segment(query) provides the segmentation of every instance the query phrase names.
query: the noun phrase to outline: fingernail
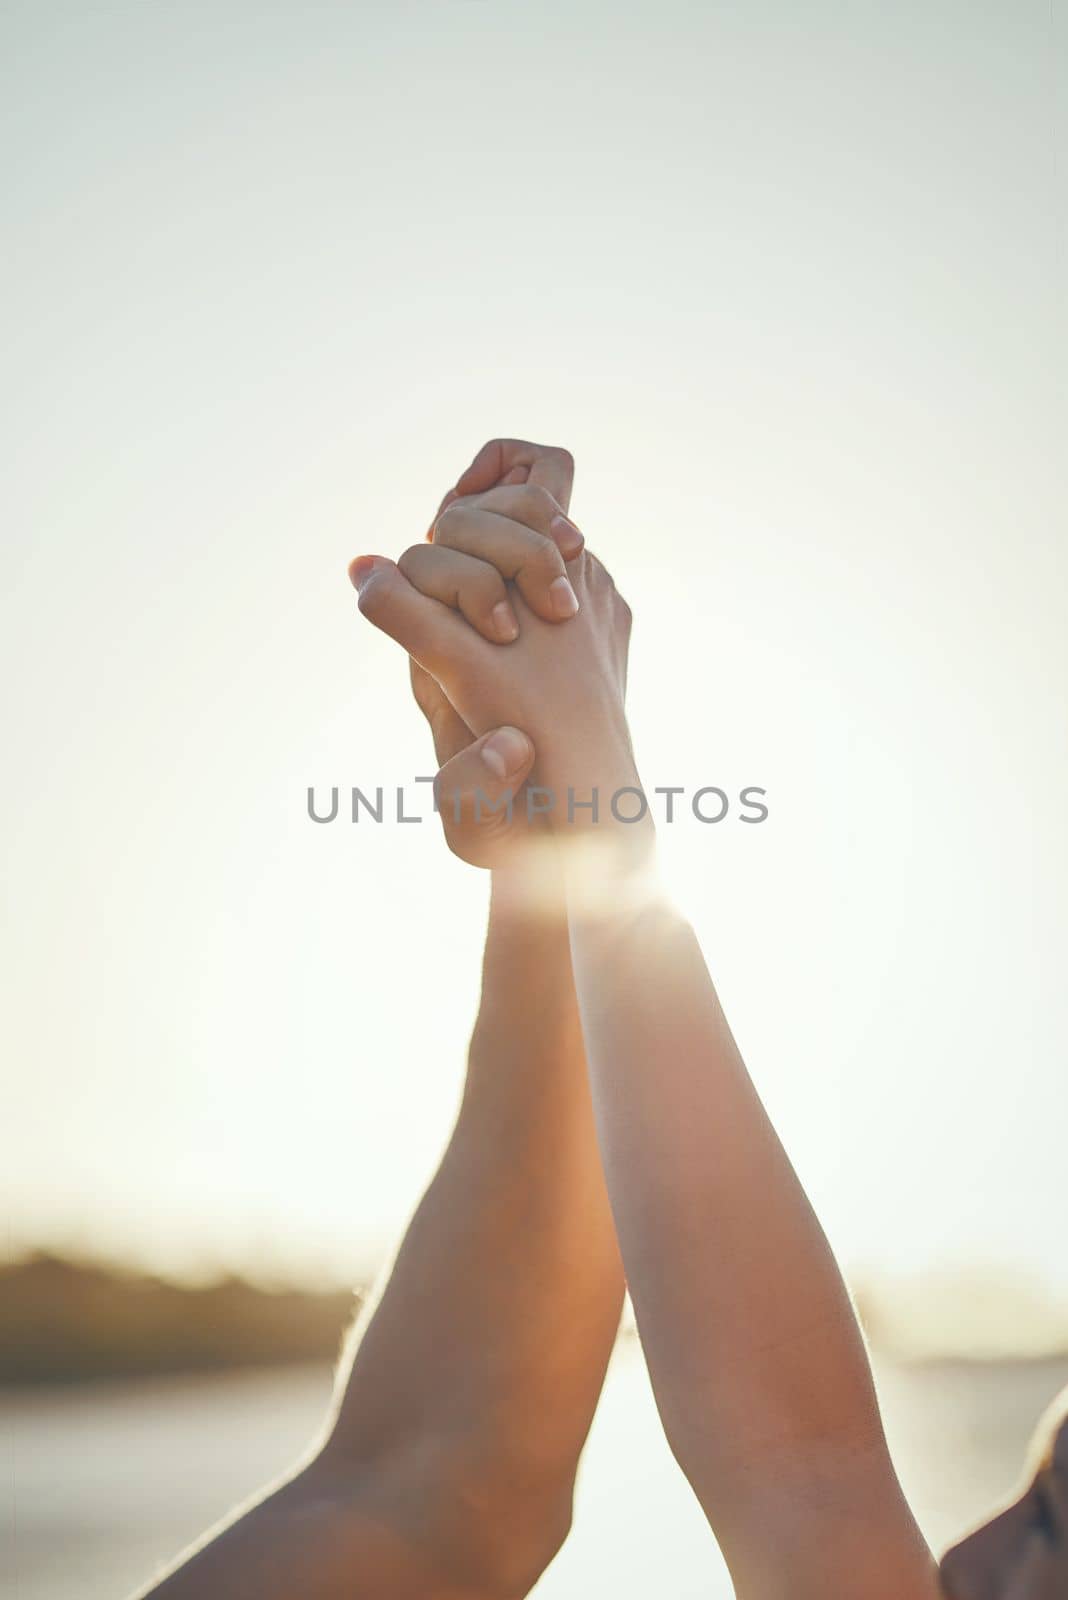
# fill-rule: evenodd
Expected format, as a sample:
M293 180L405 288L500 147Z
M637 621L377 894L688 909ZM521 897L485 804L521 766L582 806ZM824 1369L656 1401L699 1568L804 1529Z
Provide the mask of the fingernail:
M357 590L375 566L375 556L366 555L355 558L350 564L348 570L350 581Z
M482 759L498 779L504 780L521 769L528 759L530 752L530 742L522 732L514 728L505 726L491 734L481 747L480 752Z
M509 604L502 600L493 607L491 615L497 636L504 642L510 642L518 636L519 629L517 620Z
M565 619L574 616L579 609L579 603L569 580L562 576L554 580L549 587L552 608L558 618Z
M559 513L552 520L550 530L562 553L569 557L576 555L583 547L584 537L578 527L565 516Z

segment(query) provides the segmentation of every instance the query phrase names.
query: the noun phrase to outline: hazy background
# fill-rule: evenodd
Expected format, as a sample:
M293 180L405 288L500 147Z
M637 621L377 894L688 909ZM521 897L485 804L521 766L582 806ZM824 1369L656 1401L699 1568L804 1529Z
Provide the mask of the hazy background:
M663 828L664 863L696 923L752 1071L888 1351L1062 1356L1054 1361L878 1369L894 1454L925 1533L940 1548L1010 1489L1036 1414L1068 1376L1068 983L1064 334L1064 15L1060 2L542 4L82 3L0 4L5 488L0 670L4 715L0 1260L40 1248L202 1281L224 1270L303 1286L364 1282L382 1260L438 1156L456 1105L476 995L485 883L449 858L433 825L311 824L305 790L408 784L432 762L398 652L360 620L344 566L359 551L400 553L483 440L501 432L569 445L580 463L573 512L635 608L631 710L646 784L767 788L768 823ZM0 1432L12 1463L0 1576L26 1600L115 1597L293 1457L321 1418L346 1295L296 1308L231 1282L196 1297L40 1260L8 1272L3 1355L47 1371L138 1371L211 1362L199 1334L245 1354L321 1340L309 1369L0 1390ZM658 1428L637 1349L623 1341L588 1446L574 1535L538 1592L725 1596L723 1567Z
M344 567L361 550L400 553L483 439L501 432L568 444L580 463L573 512L634 606L632 717L646 783L766 787L769 822L664 828L665 860L697 925L750 1066L843 1258L864 1279L1012 1269L1054 1299L1068 1296L1065 1176L1068 914L1065 539L1056 448L1063 445L1063 15L1048 4L406 4L44 4L3 6L5 568L2 595L5 1032L2 1185L8 1251L40 1243L195 1274L223 1265L291 1277L361 1278L382 1256L440 1151L457 1098L476 989L485 884L449 858L434 828L310 823L306 787L396 785L432 767L396 650L360 621Z

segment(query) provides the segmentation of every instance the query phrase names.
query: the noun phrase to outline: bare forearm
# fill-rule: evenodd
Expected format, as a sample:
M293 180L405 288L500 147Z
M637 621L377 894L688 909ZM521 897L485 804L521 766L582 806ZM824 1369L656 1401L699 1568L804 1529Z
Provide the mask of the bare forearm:
M471 1042L467 1083L458 1122L440 1169L416 1213L377 1307L359 1341L330 1448L363 1456L439 1438L477 1484L487 1477L503 1494L513 1473L530 1487L569 1501L573 1476L611 1352L622 1300L622 1274L595 1138L562 894L535 913L513 876L494 880L480 1012Z
M443 1162L410 1225L382 1295L357 1340L330 1437L305 1468L189 1556L151 1595L199 1600L225 1593L267 1600L299 1593L322 1600L390 1595L391 1600L493 1600L522 1594L555 1552L566 1530L575 1473L614 1341L622 1299L622 1274L595 1138L561 890L535 917L515 881L495 880L480 1013L472 1039L467 1084L458 1122Z
M930 1562L903 1503L885 1448L867 1357L844 1285L827 1242L742 1063L690 927L662 901L632 898L629 914L609 919L579 902L571 919L571 938L600 1144L627 1275L655 1391L670 1441L719 1535L742 1594L776 1594L782 1553L793 1546L791 1594L815 1593L843 1570L845 1529L861 1535L882 1564L856 1575L856 1596L926 1595ZM779 1553L768 1557L771 1525Z
M632 1292L662 1404L677 1431L715 1416L715 1453L736 1459L803 1431L810 1440L873 1425L874 1405L868 1367L836 1266L810 1207L745 1071L689 927L664 905L650 904L624 926L577 919L572 936L589 1037L593 1092L610 1188L628 1264ZM843 1367L855 1376L843 1384Z

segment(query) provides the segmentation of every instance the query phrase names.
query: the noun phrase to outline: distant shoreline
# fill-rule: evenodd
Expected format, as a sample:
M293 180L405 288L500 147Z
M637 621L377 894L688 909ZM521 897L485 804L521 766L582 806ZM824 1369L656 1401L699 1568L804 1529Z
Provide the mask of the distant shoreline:
M0 1387L7 1390L139 1378L220 1373L336 1360L346 1333L367 1296L364 1289L265 1288L233 1273L203 1284L183 1284L132 1269L38 1252L0 1265ZM857 1294L858 1307L870 1344L883 1361L906 1366L982 1367L1003 1364L1031 1367L1068 1359L1068 1343L1027 1344L1027 1328L1021 1320L1019 1347L916 1337L920 1322L913 1303L894 1294ZM960 1305L961 1326L979 1334L981 1321Z
M141 1273L39 1253L0 1266L0 1386L21 1387L172 1374L221 1371L334 1359L361 1303L361 1294L345 1290L266 1289L232 1274L201 1286L178 1284Z

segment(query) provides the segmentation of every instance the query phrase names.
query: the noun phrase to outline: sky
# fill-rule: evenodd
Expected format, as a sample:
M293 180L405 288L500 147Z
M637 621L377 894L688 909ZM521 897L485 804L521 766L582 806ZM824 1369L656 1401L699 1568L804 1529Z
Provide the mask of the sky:
M5 573L0 634L7 776L0 795L5 1009L0 1191L6 1245L88 1249L173 1270L360 1275L388 1249L440 1154L457 1104L477 989L486 882L450 858L434 825L312 824L306 789L406 784L433 765L397 649L362 622L344 572L351 556L416 543L440 497L484 440L500 433L568 445L579 463L572 512L635 610L629 705L645 782L767 789L768 822L663 827L664 868L695 924L752 1073L846 1265L886 1275L1004 1264L1067 1293L1068 899L1064 480L1064 20L1059 4L513 4L50 4L3 7Z

